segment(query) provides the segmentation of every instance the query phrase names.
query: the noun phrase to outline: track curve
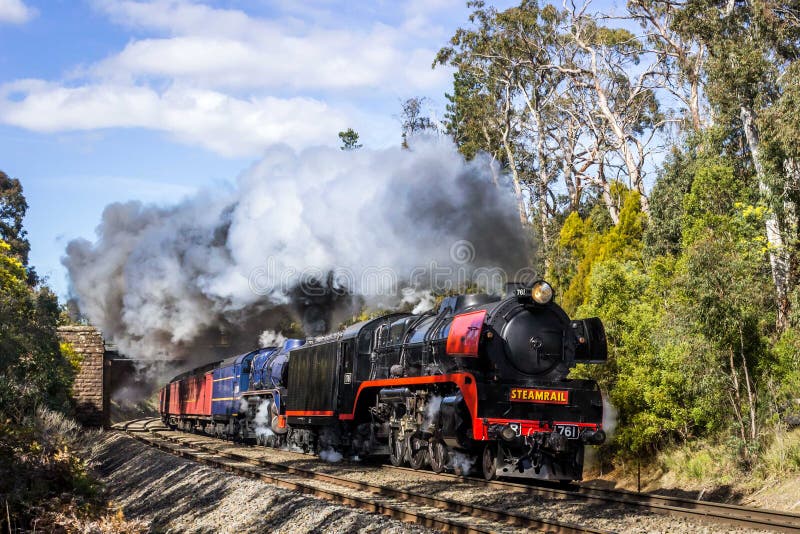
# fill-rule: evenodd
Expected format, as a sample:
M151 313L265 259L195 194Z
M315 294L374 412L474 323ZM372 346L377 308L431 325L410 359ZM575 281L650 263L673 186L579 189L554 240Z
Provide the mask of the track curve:
M129 421L111 428L126 432L141 441L170 452L203 461L216 456L228 462L235 462L257 468L267 468L301 479L294 482L297 491L303 491L302 481L318 481L373 495L401 500L455 514L469 514L470 521L483 520L509 525L533 528L546 532L605 532L589 527L549 520L490 507L478 506L380 485L354 481L262 459L255 459L228 451L221 451L206 442L201 444L173 435L163 435L160 431L168 430L157 417ZM800 532L800 514L742 506L620 490L594 488L586 485L577 485L575 489L568 489L503 481L486 481L480 478L466 478L453 474L422 471L426 476L455 481L465 481L485 487L521 491L534 495L568 499L580 499L586 502L630 505L656 513L699 520L711 523L782 532ZM471 526L462 522L437 519L428 514L423 513L416 517L408 516L409 511L393 509L391 505L381 505L380 510L366 498L364 503L354 502L348 504L392 517L454 532L486 532L481 526ZM421 473L410 468L384 465L380 468L389 471ZM226 444L230 442L202 435L213 443ZM188 452L195 451L197 456Z
M361 482L262 459L255 459L239 454L223 451L176 436L165 436L158 430L167 430L158 419L132 421L115 428L125 432L143 443L176 455L252 478L257 478L279 486L401 520L451 532L484 533L501 531L510 527L522 527L543 532L604 534L609 531L584 526L530 516L496 508L468 504L449 499L436 497L376 484Z

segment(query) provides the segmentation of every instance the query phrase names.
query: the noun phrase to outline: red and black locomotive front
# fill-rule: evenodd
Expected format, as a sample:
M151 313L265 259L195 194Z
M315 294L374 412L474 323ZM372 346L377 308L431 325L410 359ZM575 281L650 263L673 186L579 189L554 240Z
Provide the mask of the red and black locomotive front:
M473 425L473 439L487 442L480 458L485 475L518 476L563 480L581 479L584 444L601 444L606 439L602 427L603 405L601 393L595 381L566 379L571 366L580 362L603 362L607 357L605 334L600 319L570 320L564 311L553 302L553 291L546 282L538 282L530 288L515 287L506 298L484 310L471 312L474 322L482 314L480 335L477 339L479 359L472 364L477 374L477 408ZM462 337L476 336L475 329L466 334L457 314L448 335L448 344L455 346Z
M465 295L445 300L428 328L423 327L424 320L412 325L410 330L425 330L432 358L441 373L450 376L465 376L455 394L444 397L434 425L443 442L452 450L463 450L477 457L487 478L499 476L568 480L578 480L582 477L584 444L601 444L606 438L602 429L603 405L601 393L595 381L568 379L569 369L576 363L605 362L607 355L605 335L600 319L571 320L553 300L553 289L541 280L530 287L512 287L503 300L482 295ZM418 332L406 338L405 350L412 355L413 337L420 337Z

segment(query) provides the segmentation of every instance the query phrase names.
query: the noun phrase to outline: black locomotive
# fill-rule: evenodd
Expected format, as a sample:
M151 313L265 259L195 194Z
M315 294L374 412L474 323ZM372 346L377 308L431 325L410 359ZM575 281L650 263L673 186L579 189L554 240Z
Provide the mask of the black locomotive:
M530 286L512 285L504 298L479 294L446 297L437 310L421 315L397 313L356 324L339 333L311 340L290 350L282 381L272 390L240 391L242 409L230 414L230 430L240 437L264 436L259 430L259 410L269 402L269 439L258 439L261 443L320 451L332 449L347 455L387 455L394 466L406 463L416 469L429 465L436 473L448 468L465 474L476 462L487 480L500 476L569 481L582 478L584 445L604 442L602 395L595 381L566 378L573 364L605 362L608 354L603 326L599 319L571 320L553 300L553 289L543 280ZM171 413L161 398L165 421L185 421L185 417ZM244 384L250 369L243 365L236 376Z

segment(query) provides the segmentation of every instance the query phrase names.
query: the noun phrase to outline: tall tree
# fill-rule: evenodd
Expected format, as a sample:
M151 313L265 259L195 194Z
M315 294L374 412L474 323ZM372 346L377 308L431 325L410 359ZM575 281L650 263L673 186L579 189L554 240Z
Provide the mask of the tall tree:
M762 199L771 208L765 221L765 231L769 246L770 265L777 298L777 327L782 330L786 325L790 303L789 295L794 285L792 274L793 251L788 243L797 231L796 225L787 214L796 211L789 195L785 194L791 180L786 167L776 176L771 177L766 166L759 117L770 109L781 94L780 79L800 57L800 0L689 0L675 19L674 26L683 35L697 36L707 47L709 56L706 69L708 96L720 119L734 129L742 137L757 177Z
M683 34L677 30L674 22L684 4L677 0L628 0L628 16L639 23L646 33L644 39L652 54L657 55L665 70L664 84L663 88L674 96L685 108L683 112L690 131L698 132L709 123L704 117L703 70L706 57L706 45L691 34Z
M354 150L363 147L363 145L359 143L359 135L356 131L351 128L346 129L348 130L340 131L338 135L342 143L340 150Z
M571 38L583 53L576 57L575 65L562 65L562 71L569 73L585 99L587 109L595 109L602 120L601 128L609 149L607 154L618 158L631 186L639 192L643 213L649 213L649 204L644 181L645 164L656 136L670 120L661 111L656 92L665 85L664 56L650 54L640 39L626 29L605 27L598 22L598 16L587 13L588 2L579 7L573 6L569 14L569 30Z
M401 103L401 113L400 117L402 133L402 148L409 148L408 141L410 136L423 133L436 133L438 130L436 125L432 119L424 113L423 109L426 99L425 97L413 97L407 99Z
M456 91L451 99L450 117L457 118L469 133L460 137L470 153L480 146L499 159L511 175L521 221L527 223L529 214L523 197L523 188L527 188L533 201L544 246L548 248L548 221L555 208L551 188L559 168L558 158L550 155L559 148L557 143L551 143L553 108L563 75L549 66L554 60L552 56L561 45L558 41L561 13L550 5L540 9L537 3L524 0L520 6L501 11L488 7L481 1L468 2L475 10L470 16L473 28L458 28L449 45L439 52L436 63L452 65L458 69Z
M19 180L15 178L11 178L0 170L0 238L10 246L10 253L15 256L22 262L23 266L27 266L30 247L27 237L27 233L23 227L23 220L27 211L28 205L24 196L22 186Z

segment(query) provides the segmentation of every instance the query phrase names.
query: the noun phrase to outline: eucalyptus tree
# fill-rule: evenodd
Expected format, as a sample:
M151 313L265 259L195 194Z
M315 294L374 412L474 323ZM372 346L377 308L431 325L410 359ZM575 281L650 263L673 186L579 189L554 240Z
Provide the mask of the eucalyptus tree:
M495 156L510 174L520 219L524 226L529 223L527 210L523 196L522 170L517 160L522 147L517 141L519 116L514 106L517 92L515 59L511 57L507 35L497 25L497 9L486 7L483 1L467 2L475 11L468 17L474 28L458 28L450 41L450 45L440 49L433 66L449 64L458 70L457 85L451 99L450 115L464 118L460 124L462 139L479 139L482 134L483 140L467 146L467 150L482 149Z
M564 46L562 26L565 20L565 13L552 6L541 7L535 2L523 0L519 6L502 11L487 6L481 1L468 2L474 11L470 16L471 28L459 28L449 44L438 53L435 64L449 64L457 68L456 80L449 110L450 130L458 130L454 138L468 157L478 150L484 150L499 160L511 175L521 220L526 223L535 214L545 251L550 247L549 221L558 206L553 186L564 169L560 155L566 137L558 134L563 116L558 113L557 104L565 87L566 76L554 67ZM535 208L528 213L523 196L525 188ZM578 196L572 180L567 186L573 201ZM571 180L574 174L567 172L566 176Z
M645 33L642 40L650 54L658 56L664 75L662 89L669 92L684 107L685 121L691 131L698 132L709 124L706 112L703 90L703 78L706 55L706 45L693 34L679 32L674 21L680 16L684 3L680 0L628 0L627 9L627 17L639 23Z
M618 159L632 188L640 192L642 211L649 214L649 203L644 184L645 166L660 133L666 125L674 120L662 113L657 94L665 86L667 75L665 55L651 54L641 39L626 29L603 26L601 15L588 13L588 2L581 6L571 5L569 11L568 26L570 37L582 53L575 56L574 64L561 66L562 71L569 74L583 99L585 109L595 109L600 120L599 131L608 148L604 155L609 158L606 164L614 164L614 158Z
M766 124L760 117L768 115L787 89L780 82L789 78L800 57L800 0L688 0L675 19L673 27L683 35L699 39L708 50L706 70L708 97L720 122L728 126L743 140L757 178L762 199L769 208L765 221L765 227L771 271L777 298L777 325L780 330L786 325L791 291L795 284L792 264L796 261L796 253L791 245L797 234L796 205L798 186L797 153L783 155L783 160L769 166L763 140L765 136L775 138L781 123Z
M445 95L448 100L444 121L444 132L452 137L461 153L468 159L472 159L480 152L488 154L490 158L489 165L495 185L499 185L496 163L507 166L503 143L501 137L503 129L500 98L490 92L490 88L469 71L456 71L454 75L453 92Z
M424 114L424 107L427 99L424 97L412 97L405 100L401 103L401 113L400 117L402 136L402 148L409 148L408 141L410 136L417 134L428 133L438 133L438 128L430 116Z

